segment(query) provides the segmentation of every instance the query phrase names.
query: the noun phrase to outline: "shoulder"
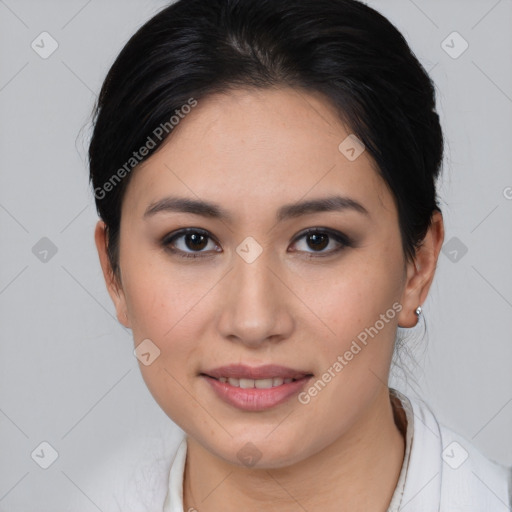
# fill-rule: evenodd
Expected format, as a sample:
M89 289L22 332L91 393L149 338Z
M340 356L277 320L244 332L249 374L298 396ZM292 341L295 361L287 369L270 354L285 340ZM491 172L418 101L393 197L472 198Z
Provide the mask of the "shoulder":
M398 392L413 428L411 456L407 479L411 479L413 486L409 486L409 493L412 497L418 492L416 499L411 499L418 508L421 495L441 512L477 512L510 510L512 505L512 467L505 466L487 457L470 441L447 426L439 422L430 407L421 399L408 397ZM429 491L420 493L423 484ZM429 510L420 506L420 510Z
M512 467L505 466L485 456L472 442L445 425L439 424L443 450L441 456L443 461L442 468L442 481L441 496L443 506L448 510L458 511L477 510L509 510L512 505Z
M116 480L115 485L110 484L111 498L116 504L115 510L122 512L153 512L157 510L161 510L168 491L169 474L180 445L184 436L181 431L165 431L160 435L146 437L135 447L130 448L136 454L130 464L129 468L125 469L123 477Z

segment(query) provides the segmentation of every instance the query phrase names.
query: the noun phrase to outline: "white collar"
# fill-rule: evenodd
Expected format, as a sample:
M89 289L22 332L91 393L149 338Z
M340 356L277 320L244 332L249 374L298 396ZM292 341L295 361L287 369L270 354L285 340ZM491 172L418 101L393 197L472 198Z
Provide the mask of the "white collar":
M406 417L405 450L404 458L398 482L394 492L389 506L386 512L397 512L401 511L401 505L405 488L410 461L411 449L414 431L414 413L410 401L403 395L395 389L390 388L390 393L396 396L400 401L405 412Z
M399 397L406 414L407 419L406 452L398 484L387 512L440 512L442 471L443 469L441 456L442 450L440 427L432 412L425 403L411 399L393 388L389 391Z

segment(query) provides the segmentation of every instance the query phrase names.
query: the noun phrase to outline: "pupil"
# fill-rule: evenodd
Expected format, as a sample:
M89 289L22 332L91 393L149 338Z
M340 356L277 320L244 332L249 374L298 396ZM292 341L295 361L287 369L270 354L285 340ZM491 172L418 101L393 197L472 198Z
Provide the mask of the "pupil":
M328 236L325 234L312 234L310 235L309 236L309 242L314 241L310 248L318 249L322 250L321 249L325 248L328 244Z
M194 234L187 234L186 237L186 244L189 249L198 250L199 250L203 249L206 245L205 240L206 242L206 236L201 234L196 234L192 233Z

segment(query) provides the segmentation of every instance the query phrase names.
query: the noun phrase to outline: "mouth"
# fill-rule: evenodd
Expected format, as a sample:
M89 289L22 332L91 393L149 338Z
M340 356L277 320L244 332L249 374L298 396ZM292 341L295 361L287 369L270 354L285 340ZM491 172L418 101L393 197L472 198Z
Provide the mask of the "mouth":
M250 411L259 411L273 407L284 402L301 390L313 375L313 373L275 365L268 365L257 367L251 367L243 365L229 365L200 373L199 376L205 379L222 400L237 408Z

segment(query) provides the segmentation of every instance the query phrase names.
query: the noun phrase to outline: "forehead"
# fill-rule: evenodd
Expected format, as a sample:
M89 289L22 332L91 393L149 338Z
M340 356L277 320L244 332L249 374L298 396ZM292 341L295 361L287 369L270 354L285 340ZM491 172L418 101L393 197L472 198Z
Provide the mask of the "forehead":
M383 181L375 170L375 165L368 152L364 151L354 160L342 151L351 143L351 132L343 124L331 104L322 95L289 88L276 89L242 89L214 95L198 100L198 104L175 127L162 148L135 169L126 193L124 205L129 204L129 211L141 213L148 204L168 193L211 199L221 204L228 204L243 211L248 203L253 212L256 204L263 209L298 200L307 195L317 196L336 193L361 199L364 195L371 202L370 196L384 203L390 199Z

